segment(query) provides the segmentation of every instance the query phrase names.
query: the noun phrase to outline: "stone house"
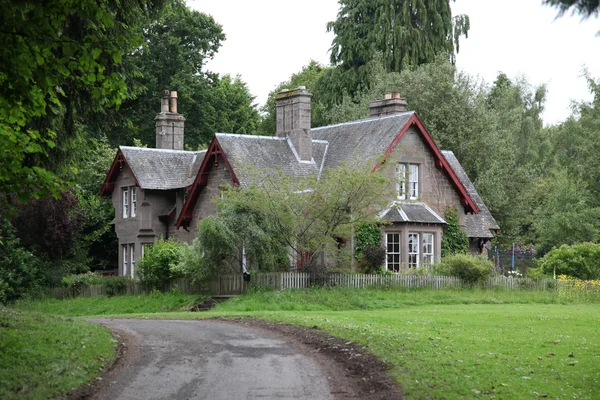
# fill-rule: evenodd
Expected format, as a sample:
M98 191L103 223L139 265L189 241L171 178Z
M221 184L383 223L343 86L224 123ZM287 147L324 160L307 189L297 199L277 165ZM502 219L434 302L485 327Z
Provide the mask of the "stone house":
M469 238L471 253L480 253L499 228L462 167L452 152L440 150L414 111L407 111L407 102L396 93L386 95L384 99L370 103L371 118L310 129L311 95L304 87L293 90L284 90L277 95L276 137L217 133L206 151L183 151L185 117L177 112L177 93L165 91L162 100L161 111L156 117L156 149L120 146L103 185L102 195L111 195L115 210L115 228L119 241L119 275L134 276L136 259L143 256L145 247L161 236L191 243L196 234L198 221L216 212L213 198L219 195L220 186L228 184L244 187L252 184L244 173L248 166L259 168L280 168L293 177L308 176L357 158L372 159L383 156L387 161L377 173L382 173L395 183L397 198L391 200L388 207L380 212L380 218L388 223L382 228L382 240L387 252L386 268L390 270L413 268L436 262L440 258L442 237L446 223L444 217L447 207L458 210L459 224Z

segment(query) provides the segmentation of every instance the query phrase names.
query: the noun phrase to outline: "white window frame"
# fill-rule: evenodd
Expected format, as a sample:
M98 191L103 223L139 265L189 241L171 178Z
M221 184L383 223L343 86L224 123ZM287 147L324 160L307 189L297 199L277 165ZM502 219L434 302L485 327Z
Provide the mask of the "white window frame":
M135 264L136 260L135 255L135 244L131 244L129 245L130 257L130 277L133 278L134 278L135 270Z
M122 204L123 218L128 218L129 216L129 187L125 187L123 188L122 189Z
M410 200L416 200L419 195L419 164L409 164L409 174L408 178L409 184L409 196Z
M415 268L415 269L419 267L419 260L420 256L419 251L420 248L419 233L413 232L408 232L408 269Z
M403 200L406 198L406 164L399 163L396 167L396 188L398 199Z
M435 233L425 232L423 234L423 264L428 265L433 265L435 261Z
M123 266L123 271L122 275L125 276L127 276L128 266L128 247L125 243L123 246L122 244L122 253L123 261L122 268Z
M401 240L401 232L385 232L386 244L386 260L385 269L392 271L401 271L402 262L401 253L402 255ZM390 252L390 246L397 246L397 251L392 247ZM392 237L392 241L390 241L390 236Z
M131 197L131 217L135 217L136 216L137 208L137 192L136 187L132 186L130 189Z

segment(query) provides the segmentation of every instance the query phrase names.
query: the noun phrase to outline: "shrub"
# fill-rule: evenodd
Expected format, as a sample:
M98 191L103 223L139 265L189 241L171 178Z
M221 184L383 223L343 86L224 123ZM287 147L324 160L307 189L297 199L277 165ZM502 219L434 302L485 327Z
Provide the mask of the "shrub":
M182 261L187 245L172 239L165 240L160 239L155 241L154 245L145 250L144 256L139 262L139 270L140 280L144 283L149 285L154 288L158 288L163 283L171 279L182 277L177 267Z
M368 247L381 247L381 232L378 226L374 224L370 223L364 223L357 226L355 236L355 255L357 259L361 259L361 257L365 256Z
M455 254L442 259L441 263L436 265L434 268L435 272L441 275L455 276L459 278L465 283L472 285L486 280L491 276L493 269L493 263L484 256L473 256L465 254Z
M61 281L61 286L69 289L74 296L81 294L83 288L93 285L104 285L105 292L108 297L123 293L127 283L132 280L127 277L111 277L99 275L91 272L83 274L70 274L63 277Z
M373 273L380 270L386 259L386 249L381 247L377 245L368 245L362 250L362 254L359 259L359 264L364 273Z
M585 280L589 280L600 279L600 244L590 243L582 243L574 245L562 245L560 248L556 248L547 253L543 258L538 261L538 265L545 274L567 275Z

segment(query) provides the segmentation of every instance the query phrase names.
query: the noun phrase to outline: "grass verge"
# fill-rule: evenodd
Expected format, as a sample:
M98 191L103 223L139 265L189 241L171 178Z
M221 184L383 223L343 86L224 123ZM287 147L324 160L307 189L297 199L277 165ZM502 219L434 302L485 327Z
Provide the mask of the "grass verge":
M89 381L99 374L107 364L113 360L116 355L116 342L105 328L82 321L34 313L29 313L7 308L0 307L0 399L41 399L62 397L67 392Z
M78 298L66 300L49 299L31 300L24 300L16 302L12 307L25 311L66 316L101 316L118 314L150 313L180 311L190 305L203 300L205 296L192 295L180 293L163 293L157 292L147 295L123 296L106 297Z

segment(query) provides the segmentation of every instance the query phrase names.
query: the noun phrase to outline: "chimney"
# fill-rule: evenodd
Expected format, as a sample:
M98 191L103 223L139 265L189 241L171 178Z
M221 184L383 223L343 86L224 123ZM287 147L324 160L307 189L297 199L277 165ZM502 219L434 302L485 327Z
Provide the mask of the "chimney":
M387 93L384 95L384 99L373 101L370 105L370 110L371 116L377 117L399 113L407 111L407 103L405 98L402 98L398 92L393 92L391 93Z
M276 104L276 136L281 137L289 138L300 160L310 162L312 159L312 145L311 122L311 99L312 95L303 85L293 90L283 90L275 96Z
M177 91L164 90L161 102L161 112L155 117L156 125L156 148L163 149L168 149L183 150L184 138L184 124L185 118L177 112Z

